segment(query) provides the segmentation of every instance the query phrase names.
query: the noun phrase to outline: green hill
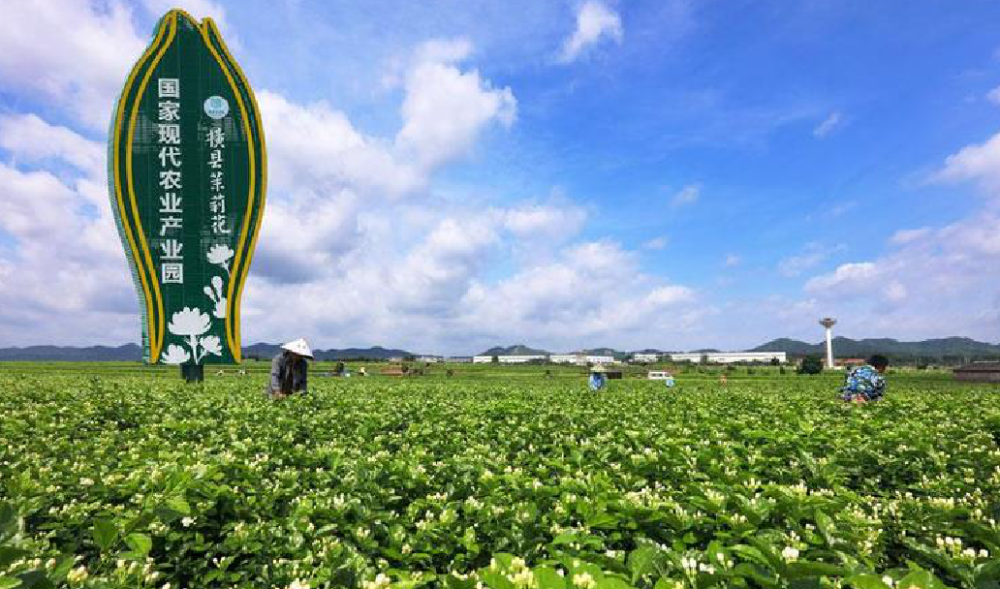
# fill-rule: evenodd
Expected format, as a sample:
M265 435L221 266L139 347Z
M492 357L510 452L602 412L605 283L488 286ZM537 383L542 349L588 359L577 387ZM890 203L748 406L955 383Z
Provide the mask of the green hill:
M531 348L522 344L517 344L508 347L494 346L478 355L487 356L524 355L548 355L551 353L544 350Z
M856 340L844 337L834 337L833 344L835 356L839 358L857 357L862 358L878 353L894 358L939 360L950 359L991 359L1000 358L1000 344L991 344L964 337L952 337L932 339L915 342L904 342L889 338L876 338ZM825 354L825 342L812 344L782 337L754 348L749 351L784 351L790 356L821 355Z

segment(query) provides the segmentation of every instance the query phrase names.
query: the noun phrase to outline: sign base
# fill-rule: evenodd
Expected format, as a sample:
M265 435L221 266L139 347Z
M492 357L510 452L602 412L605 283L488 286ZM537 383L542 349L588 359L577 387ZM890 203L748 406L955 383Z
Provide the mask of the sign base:
M204 381L204 365L200 364L181 364L180 367L181 377L188 383L199 383Z

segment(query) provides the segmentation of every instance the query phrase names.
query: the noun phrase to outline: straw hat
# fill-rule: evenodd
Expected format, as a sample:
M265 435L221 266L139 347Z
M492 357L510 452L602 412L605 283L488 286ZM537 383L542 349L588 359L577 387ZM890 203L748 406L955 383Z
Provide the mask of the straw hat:
M298 355L308 358L313 359L313 354L311 349L305 339L301 338L296 340L288 342L282 345L281 348L292 352Z
M605 367L602 365L596 365L591 368L591 372L594 373L605 373L606 371Z

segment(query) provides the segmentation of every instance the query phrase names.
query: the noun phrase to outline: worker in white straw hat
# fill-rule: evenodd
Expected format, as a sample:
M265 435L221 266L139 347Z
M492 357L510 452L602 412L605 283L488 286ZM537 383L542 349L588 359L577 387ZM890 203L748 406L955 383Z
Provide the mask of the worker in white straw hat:
M313 359L313 354L306 340L301 338L281 345L282 351L273 358L268 393L273 398L282 398L290 394L307 392L307 384L308 364L305 359Z

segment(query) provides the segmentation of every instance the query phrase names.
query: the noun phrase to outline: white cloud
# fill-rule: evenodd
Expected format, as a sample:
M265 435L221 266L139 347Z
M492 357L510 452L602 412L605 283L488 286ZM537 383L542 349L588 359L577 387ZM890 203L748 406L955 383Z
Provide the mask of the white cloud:
M851 200L836 204L831 208L829 210L829 215L834 218L842 216L857 207L858 202Z
M596 44L604 37L620 44L623 37L623 32L620 16L602 2L598 0L588 0L580 6L576 16L576 27L574 33L564 41L560 57L561 62L568 63L576 60L589 47Z
M643 249L659 251L665 249L668 243L668 238L664 236L660 236L651 239L647 241L642 245Z
M813 129L813 135L817 138L821 139L827 136L840 126L842 119L840 111L833 111L819 124Z
M104 130L110 122L114 102L132 65L147 43L133 28L131 10L121 2L112 0L99 10L89 2L5 2L0 22L0 82L6 91L27 100L42 98L63 108L77 120L92 129Z
M60 160L68 163L92 178L100 178L104 173L106 147L100 143L86 139L65 127L50 125L34 114L0 116L0 147L15 155L21 163L41 164Z
M583 209L572 205L546 205L533 203L518 206L504 211L504 227L516 237L530 241L542 238L551 243L557 243L577 233L586 221L587 215Z
M690 184L685 186L671 197L670 202L671 206L676 207L680 207L692 204L696 202L700 199L701 191L701 186L698 184Z
M30 101L40 99L57 106L90 131L104 131L109 124L115 102L131 68L151 39L151 31L136 31L131 4L118 0L90 2L82 1L4 2L0 29L0 82L7 92ZM197 18L212 16L226 37L228 46L238 48L239 42L230 32L224 9L211 0L142 0L143 7L157 17L180 5Z
M304 283L328 274L343 256L362 246L358 217L361 206L359 197L347 189L330 193L324 192L300 191L293 196L268 202L254 263L254 273L273 282ZM301 211L310 211L306 216Z
M733 267L738 266L741 262L741 256L731 253L726 256L724 263L725 267Z
M367 136L356 130L345 114L322 102L305 105L293 103L280 94L264 90L257 93L268 144L270 188L280 191L293 191L302 186L319 187L336 190L349 186L366 192L394 196L410 193L426 185L431 171L395 154L390 142Z
M471 53L467 40L437 40L418 46L405 74L402 120L398 134L380 138L360 132L344 113L321 101L300 105L275 92L257 90L270 153L268 206L244 304L245 337L275 340L294 329L331 344L406 342L419 347L449 306L456 305L502 240L545 247L567 241L586 221L584 210L566 203L523 203L510 207L471 211L430 199L426 191L436 170L467 154L486 127L513 124L517 105L510 88L495 89L475 71L457 64ZM0 115L0 147L8 161L0 160L0 304L0 343L119 343L138 339L138 307L107 196L104 145L33 114ZM61 13L40 5L37 16L52 33L49 44L28 43L21 34L0 38L0 80L30 80L28 95L40 97L81 125L105 128L110 112L89 119L83 102L111 105L129 67L145 44L132 31L129 11L115 2L105 7L72 2ZM185 6L198 18L211 15L224 22L225 14L212 2ZM79 80L80 86L43 83L37 72L52 72L55 80ZM150 11L165 11L165 4L149 1ZM55 171L23 171L22 166Z
M92 179L80 180L74 188L47 171L24 172L0 162L0 233L13 240L14 247L0 249L0 338L5 345L24 343L56 343L89 340L97 334L117 342L134 340L139 326L134 307L134 293L122 253L106 195L99 201L90 192L96 184ZM85 205L98 206L98 214L81 212Z
M808 280L805 286L805 292L815 295L826 297L838 296L843 297L853 297L878 288L876 280L878 273L877 266L873 262L844 263L832 273L815 277Z
M496 121L507 127L513 124L516 115L517 103L509 87L494 89L489 82L482 79L476 70L462 71L453 64L466 58L471 46L466 40L450 41L435 40L424 44L417 52L418 58L415 65L406 76L405 83L406 96L401 109L404 124L395 141L397 147L414 158L418 164L430 168L467 153L478 136L488 123Z
M464 37L456 38L437 38L426 41L417 48L413 57L413 62L418 65L429 63L455 63L463 61L469 58L473 52L474 48L470 40Z
M400 71L401 119L398 132L380 137L361 131L344 112L326 102L297 103L280 92L257 90L270 153L268 206L243 305L243 342L283 340L300 334L326 346L388 344L419 350L467 352L497 339L542 332L546 345L578 347L577 337L600 338L602 343L643 345L657 333L691 333L710 308L698 305L696 291L641 271L636 254L608 241L574 242L587 220L587 211L561 195L497 206L479 198L439 200L430 189L437 171L471 152L488 129L513 125L518 107L511 88L496 87L465 63L473 50L468 39L438 39L419 45ZM57 10L46 4L15 12L0 25L0 81L31 103L47 105L43 111L0 115L0 283L0 345L120 343L139 339L139 309L106 193L105 145L81 135L78 128L104 129L124 76L149 39L134 32L129 9L113 0L106 4L71 3ZM211 14L226 29L225 14L214 1L181 3L197 19ZM160 0L144 0L144 8L157 14L168 9ZM680 201L698 200L698 186L681 191ZM15 30L17 20L39 25ZM649 245L662 248L665 238Z
M778 264L778 272L787 277L795 277L825 261L832 254L844 250L845 246L842 244L830 247L817 242L810 242L805 245L801 252L795 255L784 258Z
M540 207L529 203L508 209L496 209L485 215L475 210L453 210L429 224L424 218L407 218L406 223L421 236L412 246L395 242L391 233L362 221L362 245L311 266L308 282L262 280L263 274L254 271L244 307L247 340L299 334L335 344L386 343L424 350L473 351L494 341L536 334L540 344L558 348L578 345L574 338L595 338L605 342L640 345L657 329L691 331L707 309L698 306L694 290L664 281L639 270L635 255L610 242L575 243L558 250L553 257L521 264L508 277L493 281L486 276L492 258L500 254L500 244L509 240L517 246L539 235L523 232L524 213ZM542 249L552 242L533 242ZM559 217L554 212L539 217Z
M932 231L928 226L920 228L896 231L890 238L890 243L897 245L905 245L928 237Z
M586 242L566 248L551 263L524 270L494 285L475 283L463 299L463 329L492 335L501 339L517 338L526 333L544 334L545 344L551 347L568 349L578 347L585 341L600 341L624 347L642 345L658 330L688 331L707 310L696 306L696 293L685 286L666 284L638 270L634 254L611 242Z
M471 285L473 278L485 264L487 251L498 239L493 226L485 219L465 219L461 221L449 217L438 223L421 243L407 253L400 271L392 275L398 297L394 305L397 310L433 314L442 318L454 313L461 298Z
M933 175L932 180L951 182L974 180L991 190L1000 189L1000 133L997 133L983 143L966 146L956 153L947 157L943 168Z
M962 181L974 183L984 191L988 201L979 210L944 227L924 227L897 231L888 241L894 248L878 259L841 265L833 272L813 277L805 283L805 291L825 313L850 318L859 336L876 336L882 333L891 333L900 338L922 338L958 334L993 341L1000 326L1000 275L990 270L1000 265L1000 184L995 165L1000 162L1000 139L995 136L984 143L967 146L945 159L942 169L933 176L938 181Z
M679 286L663 286L652 291L645 297L646 301L656 307L677 305L676 304L692 302L695 298L695 294L693 290L687 287Z
M158 18L174 8L181 8L199 22L206 18L212 18L222 34L228 46L231 50L238 47L235 35L228 22L225 9L219 4L210 0L142 0L143 6L153 15Z
M987 99L992 102L996 104L1000 105L1000 86L996 87L987 93Z
M886 285L883 294L885 299L891 302L899 302L905 300L908 294L908 290L904 285L897 281L893 281Z

